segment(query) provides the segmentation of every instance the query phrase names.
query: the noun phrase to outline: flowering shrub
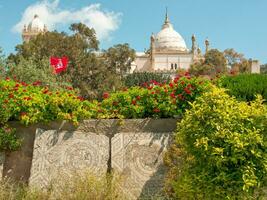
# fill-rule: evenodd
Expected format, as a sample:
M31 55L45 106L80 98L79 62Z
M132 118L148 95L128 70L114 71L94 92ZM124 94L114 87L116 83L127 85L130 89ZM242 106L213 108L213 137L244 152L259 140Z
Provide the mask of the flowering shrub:
M45 122L55 120L68 120L77 123L80 119L87 118L91 118L92 114L90 111L90 106L93 105L87 102L83 103L82 97L77 96L76 92L70 87L68 87L64 90L50 90L46 87L39 86L41 82L36 82L29 85L23 82L18 82L8 79L0 81L0 103L2 106L0 113L0 121L2 124L8 121L13 120L20 121L26 125L30 124L44 121Z
M240 102L226 94L224 89L219 89L215 87L209 92L205 93L200 97L191 105L191 109L187 110L181 122L178 124L175 144L170 150L165 161L170 167L167 183L167 192L175 199L260 199L261 191L266 184L267 166L267 107L262 103L262 99L259 97L254 101L249 104L245 102Z
M154 81L142 87L133 87L123 91L110 94L104 92L102 102L95 101L89 102L78 96L76 92L70 86L63 89L52 90L47 87L41 86L41 82L37 81L31 84L15 81L8 78L5 80L0 80L0 103L3 107L0 111L0 125L4 125L9 121L19 121L26 125L41 122L46 122L58 120L67 120L77 124L81 119L100 118L144 118L148 117L159 118L163 118L180 116L193 100L208 88L208 82L188 77L177 78L168 84L160 84ZM10 141L16 140L15 131L9 134ZM9 147L1 149L13 149L16 145L10 143ZM1 130L3 133L6 129L2 128Z
M15 133L15 130L11 128L6 125L1 128L0 129L0 151L12 151L17 149L20 145L20 141L17 137Z
M150 83L145 83L144 87L133 87L120 92L117 92L110 95L106 93L103 95L104 99L101 103L101 107L103 110L103 112L107 112L114 115L118 114L126 118L147 118L145 117L163 118L181 116L187 107L188 109L189 102L195 101L195 98L208 89L208 82L197 78L191 78L188 76L184 77L178 77L174 80L167 84L162 84L155 81L151 81Z

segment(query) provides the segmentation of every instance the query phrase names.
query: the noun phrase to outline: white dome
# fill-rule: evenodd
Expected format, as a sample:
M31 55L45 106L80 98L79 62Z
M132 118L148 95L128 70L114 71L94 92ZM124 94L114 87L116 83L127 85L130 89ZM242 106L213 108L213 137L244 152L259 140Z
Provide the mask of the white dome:
M172 25L169 21L167 14L166 16L165 23L163 24L162 29L155 37L155 45L156 49L179 50L177 51L188 51L184 40L180 34L174 30Z
M39 15L35 15L33 20L29 23L28 28L29 31L38 31L36 32L43 31L45 29L45 25L40 19L38 16Z

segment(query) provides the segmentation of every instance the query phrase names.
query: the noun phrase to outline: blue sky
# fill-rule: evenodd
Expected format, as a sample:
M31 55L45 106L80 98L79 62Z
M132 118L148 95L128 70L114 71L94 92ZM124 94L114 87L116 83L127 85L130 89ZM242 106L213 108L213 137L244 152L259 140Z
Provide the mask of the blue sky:
M101 44L101 48L107 48L115 44L128 42L136 51L142 51L149 46L149 38L152 32L157 33L160 29L163 22L166 6L168 7L170 19L176 29L184 38L189 49L191 46L190 35L195 34L200 47L204 48L204 41L208 36L212 48L217 48L221 50L228 48L233 48L242 53L248 58L258 59L262 63L267 63L267 0L101 0L97 1L85 0L48 0L44 1L28 0L0 0L0 45L4 50L6 54L13 52L16 44L21 43L21 37L19 32L23 23L26 23L37 12L41 11L40 17L46 18L43 21L47 23L50 29L56 29L59 31L67 31L69 24L78 21L82 21L86 23L90 26L95 26L99 35Z

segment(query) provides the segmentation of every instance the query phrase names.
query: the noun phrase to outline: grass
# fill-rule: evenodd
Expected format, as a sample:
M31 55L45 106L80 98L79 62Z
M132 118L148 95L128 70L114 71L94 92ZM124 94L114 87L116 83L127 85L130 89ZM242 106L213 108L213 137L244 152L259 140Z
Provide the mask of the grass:
M121 190L120 184L121 180L118 176L97 176L90 172L84 172L82 173L77 173L66 176L60 176L60 178L53 181L45 188L35 188L22 185L15 184L7 180L0 183L0 200L123 200L127 200L127 196L126 198Z

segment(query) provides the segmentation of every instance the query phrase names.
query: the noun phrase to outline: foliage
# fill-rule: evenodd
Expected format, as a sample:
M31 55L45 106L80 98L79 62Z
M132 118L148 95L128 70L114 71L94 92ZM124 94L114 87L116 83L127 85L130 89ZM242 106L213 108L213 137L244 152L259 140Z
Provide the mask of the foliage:
M54 90L50 90L46 87L39 86L41 82L36 82L32 84L27 84L23 82L18 82L8 79L4 80L0 80L0 104L3 105L0 111L0 123L3 124L10 120L15 120L20 121L26 125L39 122L43 122L57 120L69 120L75 123L84 118L89 118L93 115L90 109L91 104L80 97L76 95L76 93L72 88Z
M190 73L197 76L200 75L208 75L213 77L217 75L217 74L226 73L227 71L227 63L223 53L216 49L211 49L205 54L204 59L192 64L190 68Z
M241 63L244 59L245 61L244 55L235 51L233 48L229 48L231 49L225 49L223 53L227 61L227 64L233 68L237 63Z
M43 60L48 60L51 56L60 57L65 56L69 58L69 62L67 70L58 75L57 82L63 81L68 82L75 88L79 88L80 94L85 98L93 99L100 97L103 91L111 91L121 87L122 83L120 78L125 71L129 68L130 63L134 58L134 50L130 48L128 44L116 45L101 53L97 53L99 44L99 42L96 37L94 29L92 29L83 24L80 23L76 24L72 24L70 28L72 34L60 33L55 31L42 34L40 34L28 42L23 42L25 43L16 46L16 54L11 54L9 57L9 62L19 65L24 62L23 60L29 61L32 66L38 68L38 71L44 71L45 74L47 70L45 67L49 64L43 65Z
M150 84L146 83L145 87L133 87L123 91L114 93L109 96L106 92L103 97L106 98L102 101L101 106L104 112L115 115L116 114L125 118L147 118L145 117L163 118L181 116L185 109L188 108L189 102L194 101L196 97L200 95L203 92L208 89L208 82L200 79L195 78L191 78L189 76L185 77L178 77L173 81L168 84L161 84L154 81Z
M240 100L249 101L254 100L256 95L258 94L262 95L264 99L267 99L267 75L263 74L239 74L241 75L233 76L224 76L219 79L218 84L220 87L227 88L227 92L231 95L236 97L236 98Z
M88 199L101 200L119 200L123 199L127 200L127 198L120 189L121 179L118 175L108 176L101 175L97 175L88 171L83 172L70 173L68 176L65 174L60 174L61 176L50 182L48 186L44 188L39 188L29 187L25 185L16 185L8 181L2 181L0 184L0 200L56 200L84 200Z
M215 88L197 98L195 102L191 104L191 109L187 110L182 121L178 123L177 132L175 143L176 148L171 148L173 154L168 154L172 156L167 159L168 163L171 163L172 173L169 177L168 186L168 191L172 191L171 195L176 199L250 199L259 197L261 194L261 190L265 185L265 180L267 172L267 114L267 110L266 106L262 104L262 99L259 97L254 101L249 104L245 102L240 102L226 94L224 89Z
M131 68L131 63L134 61L135 57L135 50L130 48L129 44L125 43L127 44L119 44L109 48L109 49L104 52L105 65L107 66L107 70L110 72L113 72L113 74L119 73L121 80L123 77L123 75L129 72Z
M9 68L7 72L7 76L10 77L14 77L16 80L27 83L32 83L42 79L42 85L52 85L56 83L57 81L57 77L53 73L52 69L49 65L49 60L47 59L43 59L38 62L38 65L31 57L27 60L23 58L20 58L20 62L16 65L15 63L11 63L9 64Z
M261 73L266 74L267 74L267 64L263 64L265 65L261 65Z
M224 51L224 55L227 60L227 64L231 67L232 72L239 73L249 73L251 70L251 62L245 58L243 54L237 52L233 49L227 49L225 50Z
M17 150L20 146L20 141L17 137L15 133L15 130L11 128L6 125L2 126L4 127L0 127L0 152L7 151L12 151Z
M159 83L168 83L170 80L171 79L169 75L163 73L145 72L135 72L131 74L129 74L124 78L124 82L127 87L138 86L143 86L144 83L150 83L151 81L155 81Z
M6 71L6 59L3 53L3 51L1 47L0 48L0 78L1 78L5 77Z

